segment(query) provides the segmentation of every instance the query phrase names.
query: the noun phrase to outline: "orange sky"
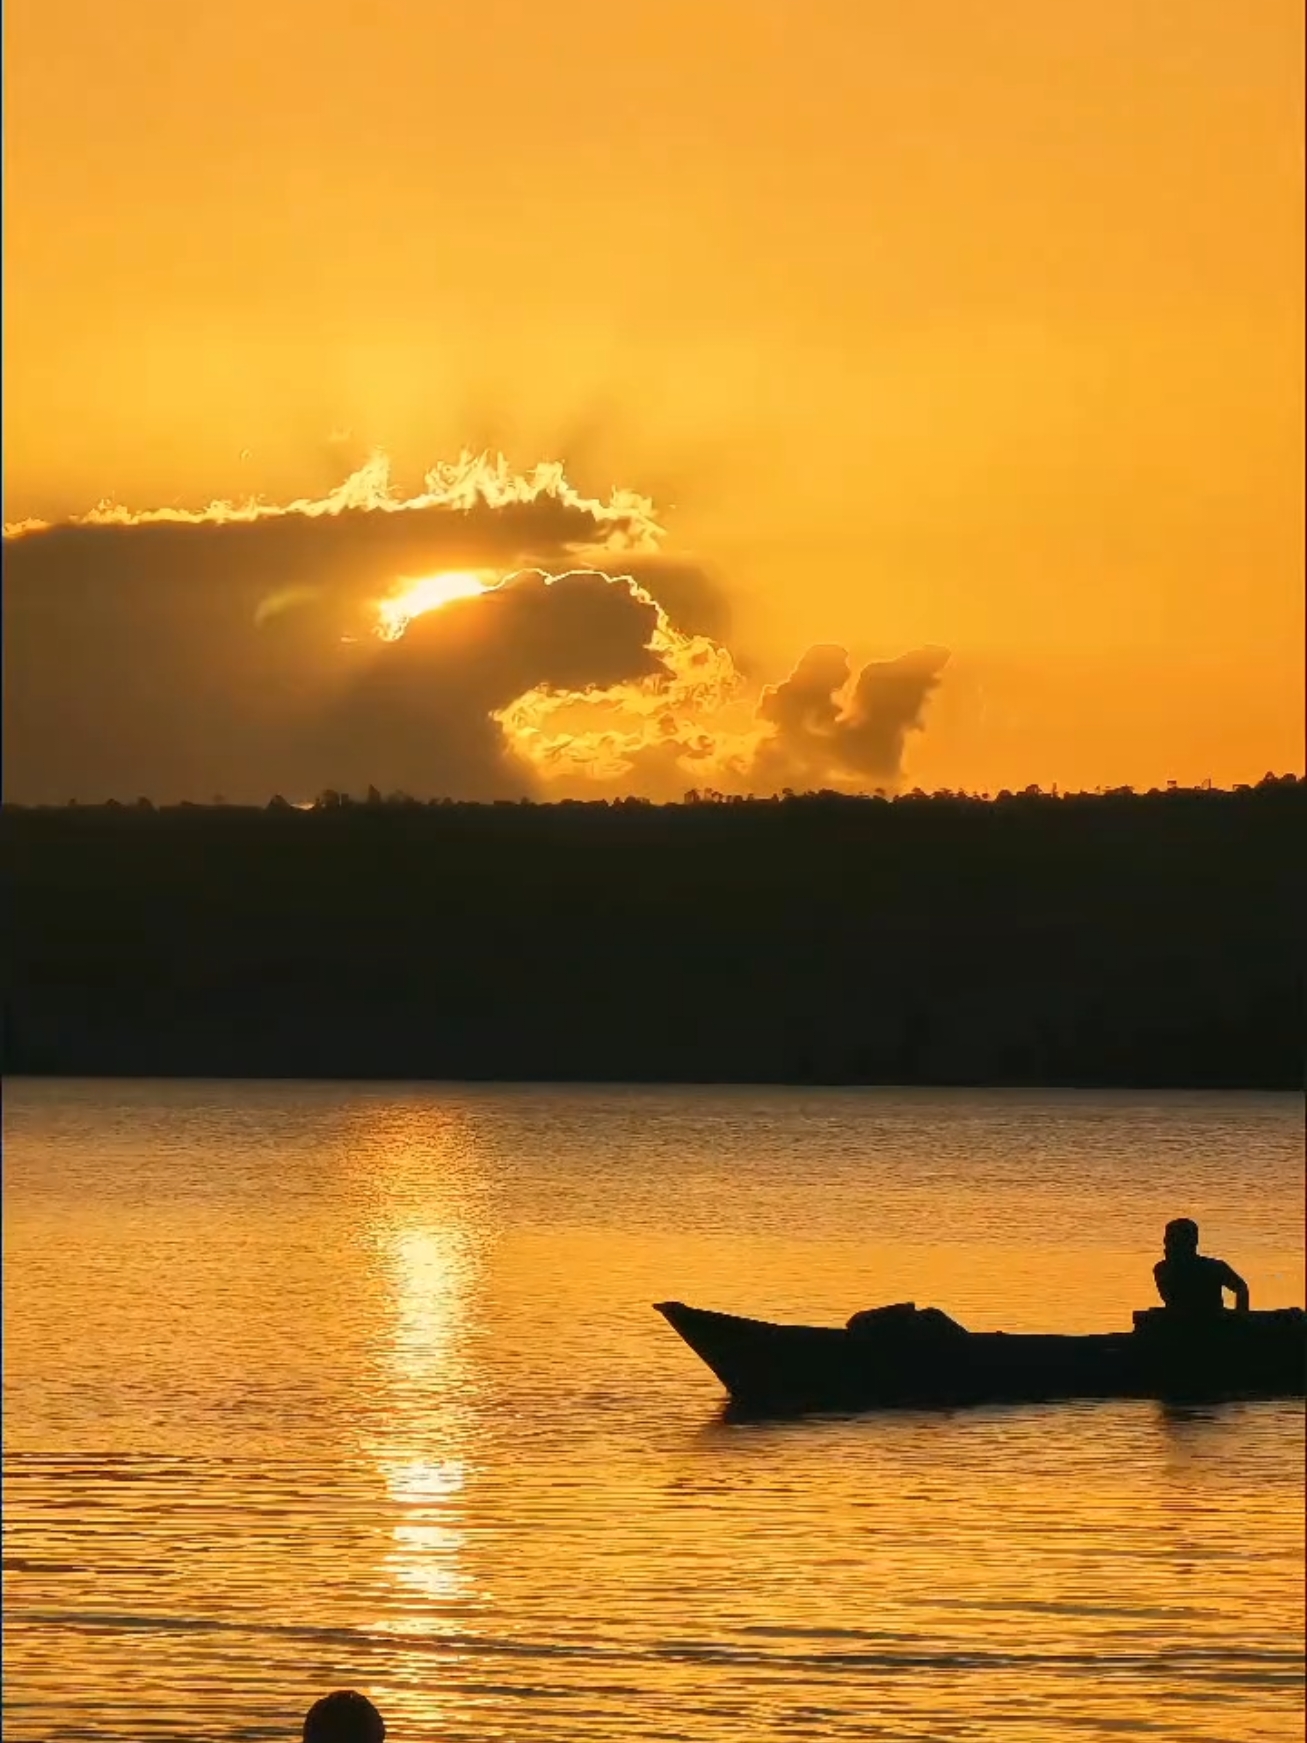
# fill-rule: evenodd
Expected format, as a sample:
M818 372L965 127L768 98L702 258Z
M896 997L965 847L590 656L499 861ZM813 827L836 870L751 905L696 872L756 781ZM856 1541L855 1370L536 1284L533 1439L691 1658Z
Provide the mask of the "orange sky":
M631 485L665 506L674 542L715 564L736 601L736 649L779 677L809 641L836 640L864 659L935 642L954 656L908 768L924 785L1239 779L1303 765L1303 24L1299 0L1104 0L1094 7L1037 0L556 0L547 8L500 0L459 8L407 0L237 0L213 9L142 0L12 0L6 10L5 515L64 515L109 494L134 506L325 490L377 445L406 478L468 443L502 446L517 463L560 457L584 486Z

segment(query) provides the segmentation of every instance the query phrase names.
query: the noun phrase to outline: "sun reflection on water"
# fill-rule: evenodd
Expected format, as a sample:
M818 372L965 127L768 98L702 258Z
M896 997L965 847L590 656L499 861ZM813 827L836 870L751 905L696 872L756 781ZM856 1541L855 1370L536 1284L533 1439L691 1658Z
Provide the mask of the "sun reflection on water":
M382 1404L370 1422L363 1449L382 1480L389 1531L379 1569L384 1595L374 1629L395 1641L389 1664L388 1717L426 1726L451 1717L450 1654L460 1656L454 1637L467 1634L482 1600L468 1562L467 1492L472 1470L476 1384L468 1346L469 1300L480 1266L479 1238L472 1206L478 1190L471 1135L465 1123L429 1106L389 1114L371 1129L359 1162L366 1172L369 1230L383 1306L378 1328L377 1368L382 1384ZM430 1646L446 1639L441 1675L433 1680Z
M458 1504L465 1484L466 1468L462 1460L452 1459L433 1464L421 1461L381 1467L392 1498L409 1509L412 1521L400 1521L392 1530L397 1549L387 1560L398 1582L438 1606L461 1597L468 1591L470 1580L460 1560L467 1536L455 1521L459 1519ZM418 1626L430 1626L430 1617L414 1618Z

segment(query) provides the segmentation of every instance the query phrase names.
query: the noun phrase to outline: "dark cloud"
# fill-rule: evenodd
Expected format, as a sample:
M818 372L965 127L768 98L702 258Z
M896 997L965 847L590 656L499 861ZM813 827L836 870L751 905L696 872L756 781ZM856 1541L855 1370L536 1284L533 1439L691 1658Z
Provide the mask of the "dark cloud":
M622 565L658 602L678 629L690 635L703 635L728 646L731 642L733 625L729 597L718 579L700 564L683 559L638 553L623 561Z
M657 624L657 611L623 583L594 571L568 573L548 582L538 574L519 575L491 593L459 601L414 620L400 641L369 648L362 671L322 724L322 753L337 777L330 783L359 793L369 784L454 797L527 797L539 787L530 765L511 751L493 715L527 692L542 686L566 692L631 683L665 674L665 664L647 646Z
M894 784L900 775L907 733L922 726L925 706L949 657L945 650L925 647L888 662L874 662L863 667L849 691L852 674L847 652L839 646L821 645L808 650L786 681L763 692L758 718L773 727L775 735L760 742L753 773L766 786L796 787Z
M547 497L524 503L476 504L466 509L438 506L383 512L374 507L315 514L291 513L250 520L145 520L132 524L62 524L5 539L6 609L20 625L42 617L66 624L75 616L142 637L174 623L199 620L244 631L270 591L306 587L336 612L349 614L361 601L389 591L400 577L465 566L547 567L623 532L639 536L636 518L601 520L583 508Z
M145 793L161 799L266 796L271 789L303 794L340 784L370 763L372 782L419 778L427 754L426 792L452 781L463 791L491 766L485 742L498 736L484 709L458 717L458 706L503 695L505 673L540 673L521 686L586 669L592 623L596 674L609 670L612 603L586 610L575 587L540 595L535 605L485 605L504 642L483 638L466 670L437 650L444 627L431 618L413 645L376 643L371 613L374 602L406 579L454 568L567 568L578 551L643 536L642 516L542 495L533 501L270 515L265 517L64 524L6 537L4 602L4 787L9 798L51 802ZM385 719L397 723L413 712L410 673L418 645L431 663L430 738L424 749L378 737ZM622 589L628 617L643 628L653 614ZM571 662L561 662L553 623L574 646ZM388 705L381 696L392 673L400 690Z
M692 786L763 792L787 786L891 785L946 656L930 649L852 674L842 649L813 648L790 676L726 729L722 703L738 686L725 590L701 565L660 552L650 504L635 496L591 503L553 472L534 482L509 479L501 466L472 481L447 468L441 489L402 506L389 497L383 472L351 481L333 501L264 512L216 508L203 515L107 516L5 536L4 783L7 798L31 802L119 798L263 800L274 791L303 799L332 786L486 798L596 789L672 797ZM414 618L399 640L379 640L375 604L406 581L459 568L510 578L490 591Z

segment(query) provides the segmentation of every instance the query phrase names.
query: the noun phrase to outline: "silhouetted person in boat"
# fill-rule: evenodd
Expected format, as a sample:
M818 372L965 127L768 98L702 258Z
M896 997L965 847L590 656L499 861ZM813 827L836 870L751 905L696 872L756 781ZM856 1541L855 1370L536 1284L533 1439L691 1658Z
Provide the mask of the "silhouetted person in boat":
M305 1718L302 1735L303 1743L384 1743L386 1728L380 1712L366 1697L352 1690L339 1690L319 1699L311 1708Z
M1243 1279L1223 1260L1199 1254L1199 1228L1191 1218L1180 1218L1167 1223L1164 1235L1164 1258L1153 1267L1159 1295L1168 1310L1189 1315L1219 1314L1224 1310L1223 1291L1228 1289L1235 1295L1235 1311L1246 1313L1249 1309L1249 1289Z

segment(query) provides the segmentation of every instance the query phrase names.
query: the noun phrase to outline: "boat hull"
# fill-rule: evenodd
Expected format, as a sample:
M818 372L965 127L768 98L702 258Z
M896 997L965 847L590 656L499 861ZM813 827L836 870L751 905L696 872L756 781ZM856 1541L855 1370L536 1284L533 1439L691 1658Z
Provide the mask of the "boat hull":
M1149 1397L1192 1400L1243 1397L1300 1397L1307 1393L1307 1321L1300 1311L1222 1316L1221 1322L1196 1329L1158 1322L1162 1316L1142 1315L1136 1331L1075 1336L956 1332L917 1337L764 1322L667 1302L656 1309L718 1378L736 1408L777 1413L912 1406L955 1406L1064 1399Z

